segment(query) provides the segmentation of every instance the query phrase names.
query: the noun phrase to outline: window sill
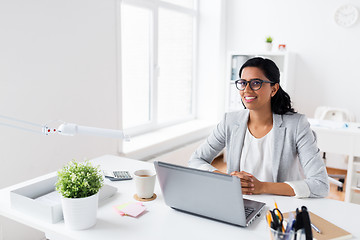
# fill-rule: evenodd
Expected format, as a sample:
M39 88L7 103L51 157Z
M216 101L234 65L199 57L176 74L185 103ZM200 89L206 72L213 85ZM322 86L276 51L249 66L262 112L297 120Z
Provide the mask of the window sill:
M169 127L164 128L156 131L131 138L130 142L122 142L122 149L121 154L127 157L137 159L145 160L153 158L161 154L188 144L207 137L210 133L213 128L214 128L215 124L210 122L199 120L195 120Z

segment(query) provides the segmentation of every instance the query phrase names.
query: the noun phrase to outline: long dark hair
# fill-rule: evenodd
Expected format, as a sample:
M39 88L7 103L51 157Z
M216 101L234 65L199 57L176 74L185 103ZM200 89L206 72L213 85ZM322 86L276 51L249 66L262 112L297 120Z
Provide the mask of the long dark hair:
M280 84L280 73L279 69L273 61L269 59L260 57L256 57L248 60L244 63L240 69L239 74L240 79L241 75L244 68L249 67L256 67L262 70L266 78L275 83L271 84L272 86L276 83ZM279 84L279 88L277 92L271 99L271 109L273 113L278 114L295 113L295 110L292 108L291 101L289 94L284 91Z

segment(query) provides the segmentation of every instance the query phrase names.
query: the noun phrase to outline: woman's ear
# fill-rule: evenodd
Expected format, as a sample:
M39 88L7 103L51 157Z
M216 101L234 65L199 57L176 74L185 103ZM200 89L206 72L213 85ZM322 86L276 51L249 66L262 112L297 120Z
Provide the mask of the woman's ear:
M279 86L280 87L278 83L275 83L272 87L271 97L274 97L278 90L279 90Z

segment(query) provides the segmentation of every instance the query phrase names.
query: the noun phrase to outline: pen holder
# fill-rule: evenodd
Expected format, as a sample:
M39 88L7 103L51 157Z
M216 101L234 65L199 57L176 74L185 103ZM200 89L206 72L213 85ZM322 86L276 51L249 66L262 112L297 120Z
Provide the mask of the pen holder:
M293 240L295 239L295 235L297 236L296 240L306 240L306 236L304 230L305 229L300 229L296 232L292 230L291 231L287 233L279 231L277 231L269 227L270 235L270 239L273 240Z
M291 231L287 233L280 231L275 230L269 227L270 235L270 239L273 240L293 240L295 235L295 233L292 229Z

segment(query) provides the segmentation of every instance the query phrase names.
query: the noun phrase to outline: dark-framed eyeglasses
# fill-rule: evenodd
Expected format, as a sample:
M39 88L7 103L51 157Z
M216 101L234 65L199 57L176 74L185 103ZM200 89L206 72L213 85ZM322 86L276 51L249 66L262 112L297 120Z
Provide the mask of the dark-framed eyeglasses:
M249 84L250 88L254 91L255 91L259 90L262 86L263 83L269 83L274 84L274 82L270 81L263 80L259 79L252 79L249 81L247 81L243 79L239 79L235 81L236 88L241 91L245 90L246 87L249 82Z

